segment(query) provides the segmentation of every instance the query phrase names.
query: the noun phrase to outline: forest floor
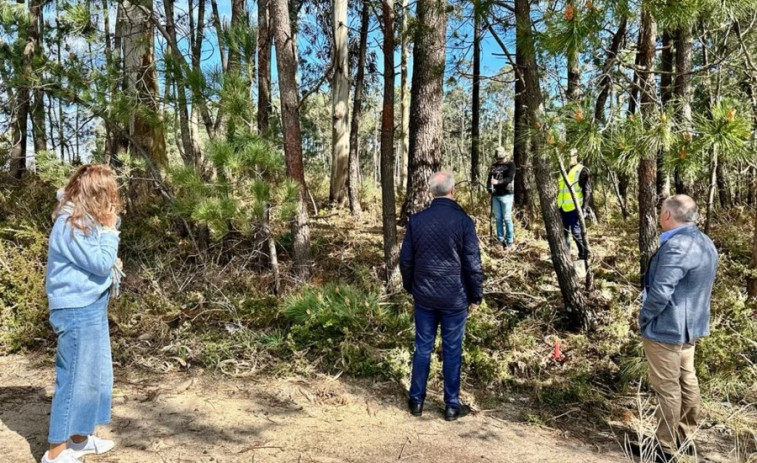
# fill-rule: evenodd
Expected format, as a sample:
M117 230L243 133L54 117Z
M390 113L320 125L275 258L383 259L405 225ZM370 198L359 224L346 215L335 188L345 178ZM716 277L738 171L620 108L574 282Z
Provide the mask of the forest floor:
M518 398L494 410L482 410L451 424L443 420L439 400L430 400L422 418L413 418L406 412L404 398L396 384L349 380L322 375L312 378L285 378L261 377L238 379L195 371L182 373L147 373L117 368L113 404L113 422L97 434L116 441L118 449L104 456L87 458L86 462L160 462L169 463L192 462L466 462L603 463L630 461L623 450L618 437L609 429L599 433L590 433L586 423L576 419L572 432L524 423L520 417L527 406L519 403L528 399ZM49 357L41 355L0 356L0 444L3 462L34 463L44 454L54 378L54 365ZM712 452L701 461L714 462L735 461L718 452Z
M202 374L139 374L116 369L112 424L99 431L100 436L116 440L117 450L104 456L87 458L86 462L390 462L519 462L592 463L625 461L620 446L611 440L589 444L562 432L519 422L517 406L483 412L449 423L442 420L440 403L429 403L422 418L413 418L405 411L404 402L395 385L358 383L326 376L304 379L251 378L239 379ZM38 461L45 449L54 373L50 359L39 356L8 356L0 358L0 443L3 462L24 463Z

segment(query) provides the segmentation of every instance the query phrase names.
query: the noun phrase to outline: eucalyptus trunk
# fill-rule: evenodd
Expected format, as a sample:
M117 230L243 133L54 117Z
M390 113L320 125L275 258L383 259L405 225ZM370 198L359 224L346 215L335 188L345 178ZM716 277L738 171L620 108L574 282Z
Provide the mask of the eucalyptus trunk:
M350 147L349 76L349 51L347 14L348 0L333 0L332 21L334 40L332 52L334 71L332 82L332 149L331 174L329 201L331 205L341 207L346 199L346 188Z
M359 200L359 132L360 119L362 114L362 104L364 89L364 70L366 58L367 46L370 18L370 6L367 0L363 2L361 17L360 42L359 47L357 73L355 80L353 111L350 134L349 158L348 167L349 172L347 189L349 198L350 210L353 217L359 218L362 212Z

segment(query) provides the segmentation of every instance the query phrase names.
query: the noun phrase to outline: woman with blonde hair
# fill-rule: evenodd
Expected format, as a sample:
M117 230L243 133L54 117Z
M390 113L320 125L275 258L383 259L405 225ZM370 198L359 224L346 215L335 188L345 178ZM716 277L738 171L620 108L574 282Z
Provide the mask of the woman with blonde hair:
M94 436L95 427L109 423L113 382L112 364L107 313L107 307L112 287L117 290L122 265L117 257L119 243L118 216L121 206L115 174L105 165L90 164L82 166L72 175L63 191L53 216L54 224L50 237L46 281L46 289L50 310L50 322L57 336L56 382L50 417L49 449L42 458L42 463L77 463L83 455L105 453L114 447L114 442Z

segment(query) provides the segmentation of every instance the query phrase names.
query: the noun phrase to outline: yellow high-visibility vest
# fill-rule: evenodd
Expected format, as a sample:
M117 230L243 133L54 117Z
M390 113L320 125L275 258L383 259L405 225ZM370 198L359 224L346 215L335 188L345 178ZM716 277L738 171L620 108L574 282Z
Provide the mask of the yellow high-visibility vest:
M575 211L576 207L571 196L570 191L561 174L559 181L559 190L557 198L558 206L565 212ZM567 176L574 193L579 207L583 207L583 191L579 184L579 178L584 166L579 163L571 169Z

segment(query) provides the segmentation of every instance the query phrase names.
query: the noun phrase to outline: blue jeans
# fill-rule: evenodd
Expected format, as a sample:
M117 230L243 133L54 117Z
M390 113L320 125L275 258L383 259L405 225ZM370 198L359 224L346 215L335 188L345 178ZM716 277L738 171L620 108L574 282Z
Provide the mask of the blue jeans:
M492 196L492 207L496 225L497 234L497 238L500 242L504 241L508 244L512 244L514 240L512 214L514 195L509 194L502 196ZM503 229L504 228L506 229L506 235ZM503 221L505 226L503 227Z
M562 220L564 229L564 237L569 251L571 247L570 240L570 235L572 234L578 249L579 260L583 260L587 259L588 255L584 245L580 223L580 219L577 210L567 212L560 210Z
M56 362L56 384L51 409L48 442L54 444L65 442L73 435L92 435L96 426L108 424L111 418L111 404L113 384L113 375L107 311L109 294L107 290L98 300L89 306L76 308L55 309L50 312L50 322L58 338Z
M452 312L425 308L416 303L414 312L416 333L409 398L416 403L421 403L425 401L427 381L429 374L431 356L435 342L437 327L441 324L443 359L444 401L447 406L459 408L460 404L459 397L462 350L462 344L468 312L467 308Z

